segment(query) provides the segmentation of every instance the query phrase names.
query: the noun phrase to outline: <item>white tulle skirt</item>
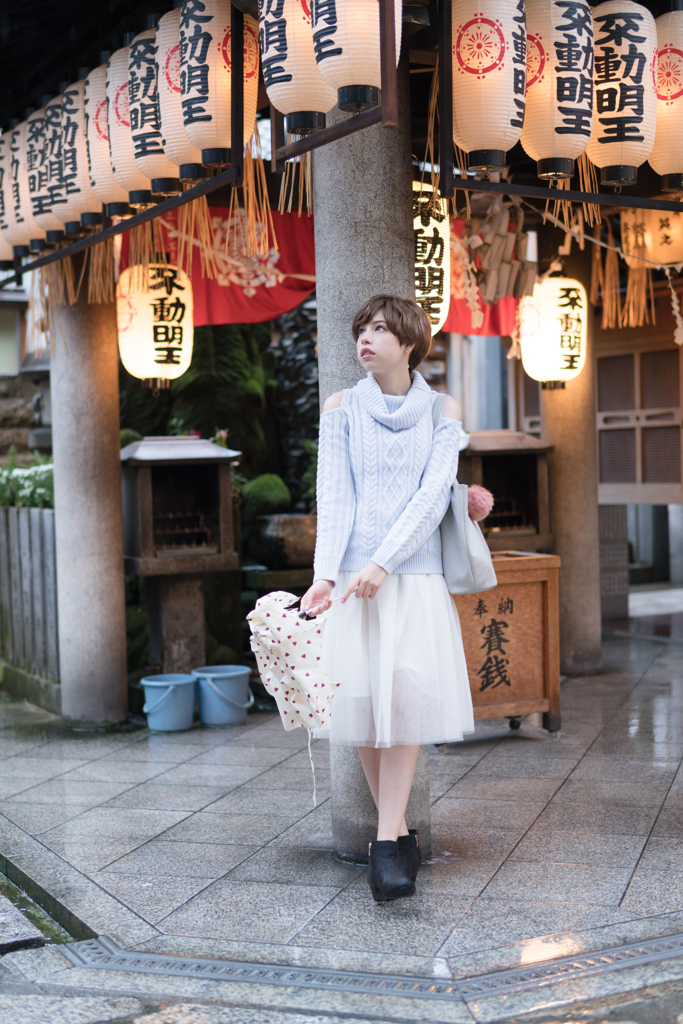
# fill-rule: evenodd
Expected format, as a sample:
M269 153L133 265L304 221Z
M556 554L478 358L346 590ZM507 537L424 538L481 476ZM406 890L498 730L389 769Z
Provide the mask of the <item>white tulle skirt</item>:
M387 577L375 599L359 599L352 595L345 604L333 603L323 637L322 662L330 678L341 685L333 699L330 738L332 742L384 748L395 745L453 742L474 730L472 703L457 611L441 574L394 574ZM332 596L343 594L356 573L342 571Z

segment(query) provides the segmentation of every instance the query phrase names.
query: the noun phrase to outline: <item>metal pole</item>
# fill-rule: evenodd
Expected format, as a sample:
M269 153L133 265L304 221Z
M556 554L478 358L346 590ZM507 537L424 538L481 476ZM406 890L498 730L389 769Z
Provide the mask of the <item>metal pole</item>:
M398 99L396 65L395 8L394 0L379 0L380 28L381 88L382 126L398 127Z
M451 198L454 194L454 163L453 118L452 55L452 23L451 0L440 0L439 5L439 147L440 170L439 189L442 198Z
M233 5L231 12L232 19L231 46L231 164L233 188L243 185L244 154L244 16L241 10Z

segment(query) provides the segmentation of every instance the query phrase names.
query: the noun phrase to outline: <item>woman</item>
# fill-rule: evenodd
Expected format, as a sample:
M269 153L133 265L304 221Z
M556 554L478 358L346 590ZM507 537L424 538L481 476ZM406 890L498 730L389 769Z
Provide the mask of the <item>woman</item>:
M316 615L330 608L333 594L342 598L332 608L323 643L323 664L331 679L341 684L332 704L331 741L356 745L378 812L377 840L370 844L369 883L376 901L412 896L421 858L417 834L406 827L405 813L421 744L458 740L475 727L459 622L443 577L439 525L447 506L458 463L459 405L449 396L435 429L431 406L436 396L416 369L430 349L432 325L417 303L386 294L370 298L355 315L352 326L359 360L369 375L353 388L332 395L325 401L321 418L317 491L318 528L313 583L301 601L301 609Z

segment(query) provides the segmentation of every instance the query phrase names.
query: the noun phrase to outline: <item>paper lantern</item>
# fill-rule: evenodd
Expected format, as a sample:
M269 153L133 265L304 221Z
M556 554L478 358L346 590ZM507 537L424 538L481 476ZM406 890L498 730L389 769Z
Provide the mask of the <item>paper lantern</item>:
M12 194L11 172L10 168L11 158L9 143L9 133L0 134L0 236L12 251L8 259L29 254L28 242L24 241L25 233L16 222Z
M185 0L182 7L180 23L180 66L181 98L184 126L188 138L202 153L202 164L221 166L230 163L231 133L231 31L233 6L230 0ZM252 136L256 117L259 69L258 23L248 15L244 15L244 132L242 144L246 144Z
M6 237L1 227L0 228L0 270L9 270L13 269L14 263L14 254L12 246Z
M207 176L207 170L203 167L201 151L188 139L184 129L180 77L180 10L178 7L162 16L156 31L156 73L163 149L168 157L179 169L178 175L181 183L192 184L197 183Z
M413 181L413 223L415 247L415 299L429 317L433 336L441 329L447 317L450 303L450 220L447 200L436 198L431 184Z
M46 143L46 108L42 107L29 116L27 123L27 135L26 148L29 195L31 203L31 211L36 222L46 233L47 243L60 243L64 237L64 221L57 215L64 203L64 197L62 184L61 159L53 157ZM57 152L61 153L61 143Z
M151 181L152 195L177 195L181 190L178 167L166 155L163 148L158 96L155 58L156 54L156 28L148 28L133 39L130 47L129 70L129 118L136 164Z
M81 227L93 228L100 225L102 220L102 203L90 184L87 156L85 128L84 89L87 69L80 80L66 88L62 94L62 112L61 117L62 139L62 172L64 188L65 203L61 210L61 215L65 220L65 229L67 234L79 234Z
M585 150L590 140L593 123L593 27L590 3L577 0L570 5L562 0L526 0L527 56L526 108L521 142L528 155L537 161L537 175L545 179L571 178L574 173L574 162Z
M128 202L128 192L120 186L112 170L109 143L106 88L107 68L106 63L91 72L85 81L84 94L85 126L86 148L90 181L93 192L106 207L107 216L124 217L130 213Z
M128 268L121 273L117 287L117 322L119 351L123 365L130 374L155 387L168 386L164 383L180 376L187 370L191 362L193 342L193 304L191 283L187 275L176 267L164 264L154 264L149 266L149 289L143 289L141 267Z
M379 3L374 0L310 0L315 57L321 74L329 86L337 90L338 105L341 110L356 112L375 106L379 103L381 83L380 30ZM400 57L402 24L402 0L394 0L395 21L396 65Z
M112 54L108 64L106 86L107 108L107 121L111 164L115 179L128 196L129 204L138 209L145 209L155 205L151 193L151 181L140 169L135 158L129 118L129 93L128 74L130 47L126 45ZM126 39L132 43L132 35Z
M9 132L11 196L11 200L15 221L22 238L21 245L28 245L31 251L42 251L46 246L46 233L36 222L33 216L29 191L26 146L28 125L25 120Z
M477 171L501 171L505 165L505 153L519 141L524 121L525 111L527 57L524 0L452 0L453 59L453 129L455 144L469 155L468 168Z
M563 387L565 382L577 376L584 367L586 356L588 303L585 288L578 280L559 277L548 277L541 283L536 284L532 295L523 297L520 306L520 340L524 370L531 377L546 384Z
M621 247L628 265L635 268L643 265L642 259L633 258L636 254L654 264L662 265L683 263L683 218L679 212L667 212L645 209L622 209L621 214Z
M655 137L657 104L654 79L656 55L657 35L654 18L645 7L630 0L609 0L593 9L595 59L594 70L594 119L592 135L586 151L589 158L601 171L601 183L605 185L628 185L637 182L637 168L650 157Z
M683 10L678 9L662 15L656 21L657 39L656 90L657 97L655 138L649 161L655 172L662 176L662 192L683 192Z
M276 109L286 115L286 130L291 134L303 135L326 127L326 113L337 104L337 90L328 85L318 67L314 48L311 23L311 13L307 0L282 0L276 3L259 0L259 36L263 77L269 99Z

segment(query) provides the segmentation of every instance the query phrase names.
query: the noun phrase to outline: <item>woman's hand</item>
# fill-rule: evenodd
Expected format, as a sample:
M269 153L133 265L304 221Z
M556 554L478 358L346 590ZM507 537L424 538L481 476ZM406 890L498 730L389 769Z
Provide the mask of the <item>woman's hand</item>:
M330 597L334 587L334 583L328 580L318 579L311 586L302 598L300 606L301 610L308 612L314 616L320 614L325 611L330 607L331 603Z
M343 605L355 589L357 598L374 598L388 574L386 571L375 563L371 561L353 579L341 599Z

